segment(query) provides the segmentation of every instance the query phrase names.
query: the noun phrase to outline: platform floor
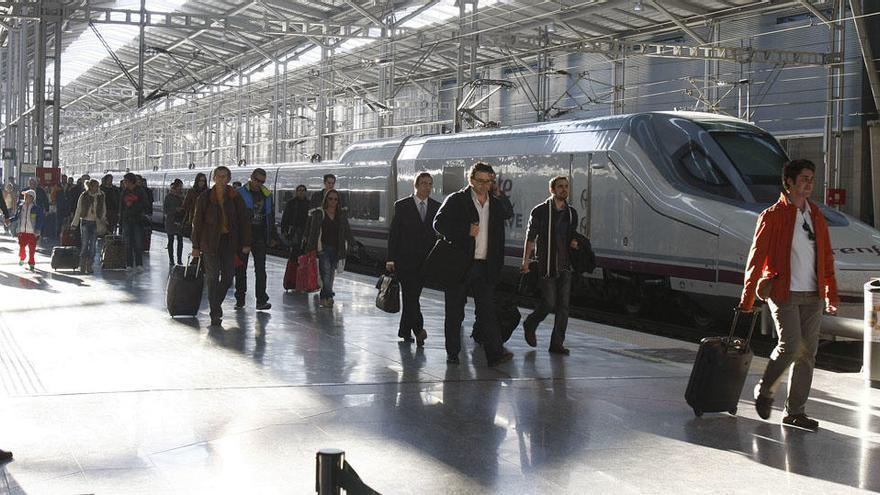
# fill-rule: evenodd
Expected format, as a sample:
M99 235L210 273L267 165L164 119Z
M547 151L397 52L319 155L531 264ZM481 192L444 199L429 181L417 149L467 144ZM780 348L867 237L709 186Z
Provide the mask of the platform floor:
M696 346L572 319L566 344L573 352L568 358L547 354L549 326L540 327L538 350L527 347L519 330L508 346L515 354L514 361L496 369L487 368L482 353L469 346L460 365L446 365L443 345L441 294L427 290L423 301L428 338L424 351L397 342L397 317L375 310L373 279L348 273L338 280L336 309L318 309L313 298L281 292L282 260L270 259L271 312L254 312L253 305L236 313L229 295L223 329L208 331L206 308L197 320L171 320L163 309L167 268L163 236L155 234L146 273L105 272L92 276L52 273L43 255L33 275L17 265L17 244L0 236L0 448L14 450L15 460L0 467L0 494L314 494L315 452L322 447L340 447L364 481L381 493L524 493L844 493L880 490L880 391L865 388L858 376L817 371L808 412L821 421L822 431L811 433L784 429L778 408L769 422L758 419L751 400L744 396L736 418L723 413L696 418L682 399ZM746 389L750 389L765 362L756 358Z

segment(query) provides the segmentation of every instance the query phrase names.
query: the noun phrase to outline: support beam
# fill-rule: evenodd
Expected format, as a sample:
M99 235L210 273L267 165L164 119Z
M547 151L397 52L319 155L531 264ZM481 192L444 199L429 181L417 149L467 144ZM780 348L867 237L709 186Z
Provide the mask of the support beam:
M646 0L646 2L652 5L656 9L664 15L683 31L701 44L706 44L705 40L668 10L661 5L657 0Z
M385 27L384 23L377 17L368 11L352 0L344 0L346 4L350 6L356 11L369 20L379 28Z
M863 60L870 85L875 108L876 111L880 112L880 75L878 75L877 68L873 54L864 18L860 0L850 0L849 3L853 18L855 30L857 35Z

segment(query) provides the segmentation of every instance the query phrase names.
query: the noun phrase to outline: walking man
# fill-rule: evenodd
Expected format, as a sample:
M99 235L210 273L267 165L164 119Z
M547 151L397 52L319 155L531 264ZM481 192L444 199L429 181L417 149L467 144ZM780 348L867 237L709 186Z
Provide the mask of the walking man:
M126 173L122 180L123 189L120 199L120 229L126 242L127 258L127 270L136 270L138 274L143 272L144 223L148 205L146 192L137 185L135 173Z
M481 338L489 366L495 366L511 360L514 355L503 348L494 305L494 294L504 260L504 216L503 209L497 198L490 196L489 191L494 171L486 162L476 162L469 172L469 186L448 196L437 213L434 223L435 230L451 243L452 247L466 253L468 267L466 275L460 283L449 286L445 291L445 331L447 363L458 364L461 347L461 328L468 291L472 292L481 329Z
M237 253L249 253L251 249L251 225L246 206L239 193L228 184L231 176L230 170L223 165L215 169L212 175L213 187L202 192L196 201L192 227L192 257L203 257L210 310L211 326L219 326L222 321L222 303L232 283L234 271L234 258Z
M268 247L277 245L278 235L276 229L273 196L270 190L264 185L267 178L266 172L261 168L257 168L252 173L248 182L237 190L245 205L251 229L251 250L254 260L256 292L256 310L269 310L271 306L267 292L266 257ZM235 287L236 309L244 308L247 289L247 269L249 258L249 253L239 253L241 264L236 268L235 279Z
M558 354L569 355L570 351L563 345L568 321L572 268L570 249L578 249L578 244L574 237L578 223L577 211L567 203L570 186L568 178L564 176L556 176L549 181L550 197L544 202L534 207L531 212L526 237L521 271L527 274L530 270L529 264L537 246L537 254L541 296L541 300L537 308L525 320L523 324L526 342L532 347L537 347L536 329L552 310L555 314L554 325L550 341L549 352Z
M436 239L436 233L433 227L434 220L441 203L429 197L433 187L433 181L430 173L422 172L414 180L414 195L398 200L395 204L388 245L388 260L385 268L390 272L396 273L402 289L402 310L398 332L398 336L406 342L413 342L413 334L418 346L422 347L427 336L423 323L420 305L420 298L424 282L422 266Z
M324 197L328 191L335 189L336 179L336 175L328 173L323 176L323 189L313 193L310 199L310 204L311 208L318 208L322 206Z
M757 295L767 301L779 336L778 343L760 381L754 391L756 410L762 419L770 418L775 394L784 373L790 369L787 400L782 424L812 431L818 430L819 423L805 415L805 406L810 392L823 308L829 313L836 313L839 302L834 269L834 262L827 223L820 209L808 199L813 189L815 166L810 160L798 159L785 164L782 178L784 189L778 201L760 214L746 267L743 290L739 307L744 312L751 312Z

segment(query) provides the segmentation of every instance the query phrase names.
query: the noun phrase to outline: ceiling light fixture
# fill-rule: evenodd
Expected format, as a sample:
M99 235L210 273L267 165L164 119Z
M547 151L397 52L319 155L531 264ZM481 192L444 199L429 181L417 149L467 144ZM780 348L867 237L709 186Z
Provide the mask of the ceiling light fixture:
M638 0L635 3L634 7L633 5L633 11L638 12L644 11L643 10L642 0Z

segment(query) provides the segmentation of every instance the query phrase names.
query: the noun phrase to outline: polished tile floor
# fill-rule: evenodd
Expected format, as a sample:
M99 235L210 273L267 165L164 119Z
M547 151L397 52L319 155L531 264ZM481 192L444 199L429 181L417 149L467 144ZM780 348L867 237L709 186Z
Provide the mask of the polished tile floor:
M163 308L167 268L163 237L156 233L145 274L110 272L87 276L51 272L43 255L33 275L18 267L13 240L0 237L0 448L14 450L15 460L0 467L0 494L314 494L315 452L322 447L340 447L365 482L383 494L484 493L843 493L880 490L880 390L865 389L857 376L818 371L808 411L823 423L818 434L782 429L778 409L769 423L758 419L748 397L742 398L738 417L721 414L695 418L682 398L696 346L582 321L571 321L567 345L573 350L570 357L550 356L545 350L549 335L547 323L540 328L538 351L526 346L519 331L508 345L516 359L497 369L487 369L483 355L469 347L460 365L447 366L443 349L441 294L427 290L423 303L429 337L424 351L396 342L397 317L375 310L373 280L349 273L338 279L336 308L318 309L313 298L281 292L282 261L270 260L271 311L236 310L229 296L223 330L208 330L206 308L198 319L170 319ZM765 362L756 358L748 389Z

